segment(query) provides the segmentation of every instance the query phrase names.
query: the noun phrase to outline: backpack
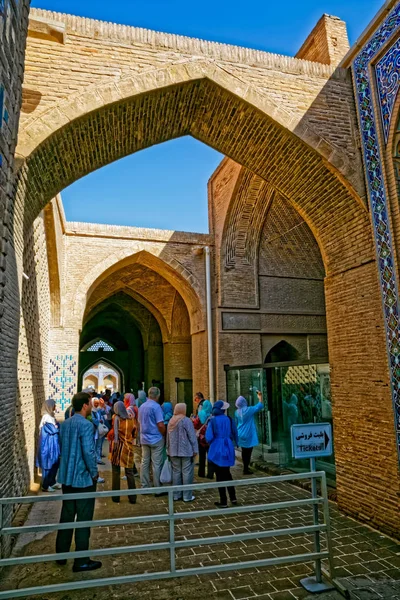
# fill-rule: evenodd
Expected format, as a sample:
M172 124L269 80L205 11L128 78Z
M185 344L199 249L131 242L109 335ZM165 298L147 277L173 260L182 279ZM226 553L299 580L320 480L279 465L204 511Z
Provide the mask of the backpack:
M196 430L196 435L198 439L199 445L200 445L204 448L208 448L209 446L208 442L206 440L206 431L211 417L208 417L206 421L200 428Z

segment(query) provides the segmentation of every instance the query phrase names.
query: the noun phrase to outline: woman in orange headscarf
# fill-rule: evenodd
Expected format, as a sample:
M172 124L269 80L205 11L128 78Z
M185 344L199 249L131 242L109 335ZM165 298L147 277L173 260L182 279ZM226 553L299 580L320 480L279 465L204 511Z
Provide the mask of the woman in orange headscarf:
M114 404L113 426L109 434L110 448L109 458L112 465L112 490L120 490L120 477L121 467L125 467L125 473L129 489L134 489L136 488L133 470L134 462L134 439L136 435L135 420L130 416L125 407L123 402L119 401ZM136 495L127 496L131 504L136 503ZM113 502L121 502L119 496L112 497Z
M125 393L124 398L124 404L128 414L134 421L136 432L134 439L134 465L133 469L134 475L138 475L140 470L141 462L141 449L139 443L139 427L138 414L139 410L136 401L134 393Z

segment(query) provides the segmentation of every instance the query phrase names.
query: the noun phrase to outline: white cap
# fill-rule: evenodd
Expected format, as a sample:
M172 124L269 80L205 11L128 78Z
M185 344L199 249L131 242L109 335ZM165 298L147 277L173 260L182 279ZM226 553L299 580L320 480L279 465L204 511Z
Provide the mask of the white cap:
M82 393L86 393L91 395L95 393L95 390L92 388L86 388L82 390Z

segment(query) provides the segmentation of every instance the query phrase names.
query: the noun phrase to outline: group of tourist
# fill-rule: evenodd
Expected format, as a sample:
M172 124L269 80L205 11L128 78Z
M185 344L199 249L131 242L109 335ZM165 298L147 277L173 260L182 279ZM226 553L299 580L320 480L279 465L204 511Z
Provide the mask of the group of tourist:
M230 404L221 400L211 404L200 392L195 395L196 412L190 418L186 416L187 405L179 402L174 408L170 402L160 403L160 390L153 386L146 395L142 389L136 399L133 393L127 393L121 400L119 395L106 394L98 398L92 389L75 395L60 428L55 418L55 402L50 400L45 403L40 428L37 465L42 468L42 491L53 491L62 488L64 494L95 491L97 483L105 481L99 477L98 466L104 464L102 450L105 437L109 440L109 457L112 469L112 490L119 491L121 483L121 467L129 489L136 489L135 476L140 473L141 486L158 488L157 496L164 495L160 479L165 461L170 461L172 486L193 485L195 461L199 457L199 477L213 478L222 483L232 481L231 467L235 465L235 447L242 447L243 474L251 474L250 465L252 450L258 442L254 415L263 408L261 392L258 392L259 403L250 407L241 395L236 402L235 420L226 414ZM89 521L93 518L94 499L89 500L64 500L61 515L61 523L77 520ZM219 501L214 503L220 508L227 508L229 499L232 505L237 505L235 487L219 485ZM57 553L68 552L72 542L73 530L58 531L56 546ZM75 550L88 550L90 528L79 528L75 534ZM98 569L101 562L83 558L75 560L73 570L77 572ZM195 497L190 488L182 492L178 488L173 495L175 501L193 502ZM129 503L136 504L136 494L128 495ZM119 504L120 496L114 495L111 500ZM66 564L62 558L58 564Z

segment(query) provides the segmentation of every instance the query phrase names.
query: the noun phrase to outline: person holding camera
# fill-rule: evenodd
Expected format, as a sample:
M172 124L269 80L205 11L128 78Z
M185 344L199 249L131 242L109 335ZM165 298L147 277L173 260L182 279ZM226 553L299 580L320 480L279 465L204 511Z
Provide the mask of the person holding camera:
M60 523L71 523L75 521L92 521L94 512L95 502L94 498L87 499L67 500L68 494L95 492L99 476L98 471L93 430L93 424L86 418L91 415L92 407L90 394L82 392L74 395L72 402L74 415L60 425L60 442L61 454L58 480L62 485L62 490L67 498L63 500ZM69 552L75 530L75 551L84 551L89 549L90 528L83 528L58 530L56 541L56 553ZM74 559L73 572L84 572L99 569L103 564L99 561L94 561L87 557ZM56 562L62 566L67 563L67 559L61 559Z

